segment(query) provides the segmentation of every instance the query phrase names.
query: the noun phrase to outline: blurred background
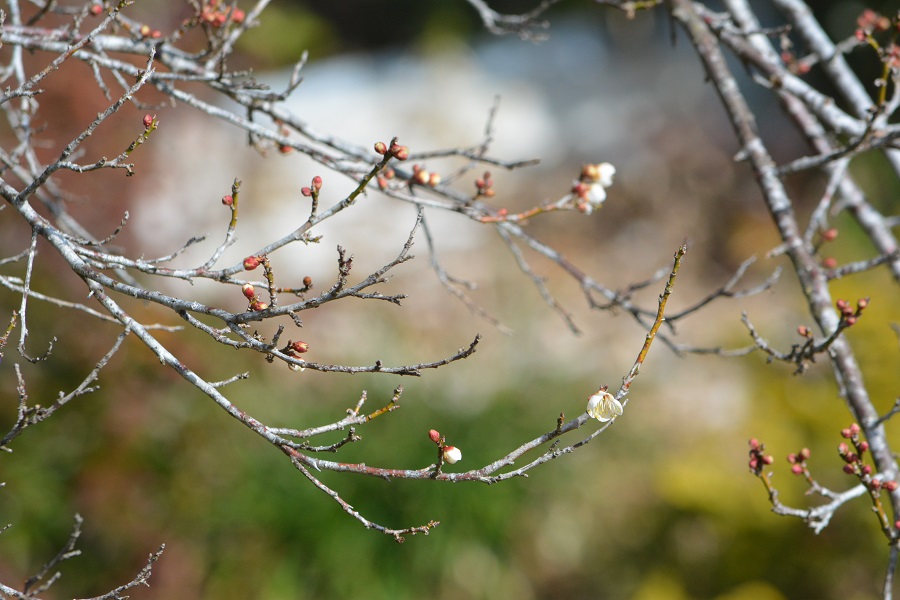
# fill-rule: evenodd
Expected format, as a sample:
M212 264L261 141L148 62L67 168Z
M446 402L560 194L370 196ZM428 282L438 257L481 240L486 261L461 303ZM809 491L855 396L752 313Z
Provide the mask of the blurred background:
M658 340L633 387L624 417L584 449L530 472L530 477L493 485L375 480L323 472L320 477L365 515L391 528L442 522L429 536L409 536L404 544L363 528L292 468L284 457L231 419L131 339L101 374L100 388L21 436L0 465L0 524L0 581L15 586L57 552L68 537L75 512L85 517L80 556L65 563L48 599L96 595L131 579L160 543L167 543L148 588L132 591L133 598L534 598L728 599L867 598L879 593L887 558L884 540L864 498L844 508L820 536L797 521L772 515L763 487L747 470L747 439L758 437L776 457L774 481L784 502L800 507L813 503L783 457L805 446L812 450L811 469L823 485L842 490L852 486L834 449L850 419L825 363L800 376L756 353L739 359L676 354ZM314 128L365 147L396 135L415 152L480 144L489 112L497 106L491 155L510 160L541 158L539 166L511 172L493 168L497 206L516 212L565 195L584 162L610 161L619 169L605 206L591 217L568 212L535 219L526 227L604 285L620 290L665 268L684 239L691 243L669 307L678 312L724 284L747 257L758 257L741 287L756 286L787 261L765 257L778 243L751 173L731 160L738 150L731 129L685 38L671 44L667 15L658 9L628 20L618 12L589 2L563 3L549 12L548 38L540 43L487 35L465 2L275 2L239 47L231 68L247 68L276 89L286 85L291 63L306 49L311 57L289 106ZM367 391L369 411L386 404L399 383L405 387L400 409L357 429L363 440L341 450L337 460L418 469L435 458L427 431L435 427L464 452L460 470L480 467L555 426L560 411L574 418L601 384L616 388L631 366L647 332L626 314L588 310L579 287L551 262L525 254L583 332L575 336L548 306L491 229L433 211L427 214L442 267L479 285L471 297L515 333L506 336L442 289L431 269L427 245L419 234L414 255L380 291L410 295L401 308L371 302L333 303L302 315L310 360L346 364L407 364L447 357L480 333L485 337L474 357L414 379L297 372L213 344L192 330L158 335L190 367L213 382L249 370L251 379L224 388L235 404L269 425L302 428L337 420ZM245 135L185 106L155 108L161 127L135 154L138 174L127 179L118 171L59 177L73 196L69 208L98 238L109 234L128 209L132 219L116 241L131 255L162 256L204 232L210 238L174 261L180 267L202 263L223 237L229 214L219 203L235 177L243 180L238 242L219 263L227 266L298 226L309 207L298 191L316 174L324 176L323 201L338 201L353 185L296 153L262 156L247 146ZM323 290L335 277L338 244L354 254L358 280L397 255L415 219L414 209L373 192L319 230L323 241L272 256L280 285L297 285L306 274ZM29 366L9 346L0 369L0 430L14 421L17 399L13 363L21 362L31 400L45 405L77 384L109 347L118 329L32 301L29 308L32 354L41 354L52 335L60 339L49 363ZM746 311L763 336L782 349L798 341L796 326L811 324L789 271L772 291L748 299L718 301L669 332L676 343L736 349L750 343L739 316ZM848 334L858 353L873 398L884 413L896 399L898 291L884 270L834 282L834 298L872 297L865 317ZM91 121L104 100L82 64L67 64L49 80L41 104L48 158ZM748 88L764 135L780 161L808 151L767 94ZM894 215L900 190L878 156L856 158L850 168L881 211ZM134 138L144 111L128 105L88 147L99 155L114 155ZM849 218L833 219L841 235L822 253L843 262L871 257L872 249ZM836 41L853 35L856 16L870 3L817 3L818 15ZM83 302L84 283L56 269L49 248L33 287ZM145 282L235 310L244 298L201 283ZM131 17L167 32L188 14L174 3L129 7ZM803 220L815 206L826 182L812 173L787 181ZM0 247L6 256L24 248L30 234L7 212L0 214ZM873 55L858 51L851 58L866 82L881 69ZM180 323L151 305L128 306L144 322ZM661 283L636 295L645 307L654 307ZM420 160L430 170L447 173L460 163ZM764 2L758 16L769 26L782 21ZM1 292L5 314L18 307L17 296ZM470 193L477 170L453 185ZM523 10L517 2L495 2L497 11Z

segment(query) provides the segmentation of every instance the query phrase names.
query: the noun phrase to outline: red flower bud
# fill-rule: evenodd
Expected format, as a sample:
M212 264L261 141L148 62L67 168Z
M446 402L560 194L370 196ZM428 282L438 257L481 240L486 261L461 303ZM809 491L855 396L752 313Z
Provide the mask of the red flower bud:
M409 151L408 147L392 143L389 150L392 156L398 160L403 161L407 160L409 157Z
M268 309L268 304L259 300L251 301L250 308L252 311L262 311Z
M243 265L244 269L249 271L257 268L260 264L260 258L256 256L249 256L243 260Z
M792 466L791 470L793 474L798 475L799 475L803 473L803 468L800 464L796 464Z
M234 205L233 204L233 197L230 195L225 195L227 196L223 196L221 201L223 205L228 206Z
M236 24L241 24L245 21L246 15L245 11L236 7L231 13L231 17L232 21Z
M832 241L837 238L839 233L836 228L831 228L824 231L821 235L823 240L827 242Z
M855 472L853 465L847 464L843 466L843 471L848 474L854 474Z
M440 443L441 435L437 430L431 429L428 433L429 438L435 443L438 444Z
M312 195L312 190L308 187L303 187L301 190L301 194L306 197L311 197Z
M888 492L892 492L898 489L898 485L897 481L891 480L882 482L882 488L888 491Z
M90 7L89 13L93 16L99 16L103 11L103 7L99 4L95 4Z
M312 180L312 186L311 184L312 189L316 191L316 192L320 191L321 187L322 187L323 181L321 177L317 175Z
M291 350L298 353L306 353L309 349L309 344L301 341L297 341L290 344Z
M143 118L142 122L145 128L150 128L154 121L155 116L148 114L146 114Z
M253 285L249 283L247 283L242 286L242 293L248 300L253 301L256 297L255 293L255 289Z
M829 269L833 269L837 267L838 263L836 259L833 257L828 257L823 260L823 266L824 266Z
M377 154L382 155L386 154L388 150L387 146L384 142L380 141L375 143L374 148Z

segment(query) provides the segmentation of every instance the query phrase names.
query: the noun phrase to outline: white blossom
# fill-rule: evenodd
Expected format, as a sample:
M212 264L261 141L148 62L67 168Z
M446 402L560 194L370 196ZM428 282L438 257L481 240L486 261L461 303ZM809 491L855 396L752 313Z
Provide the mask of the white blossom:
M587 407L587 412L589 416L596 419L601 422L607 422L623 414L623 409L622 405L613 395L606 391L599 391L590 398Z

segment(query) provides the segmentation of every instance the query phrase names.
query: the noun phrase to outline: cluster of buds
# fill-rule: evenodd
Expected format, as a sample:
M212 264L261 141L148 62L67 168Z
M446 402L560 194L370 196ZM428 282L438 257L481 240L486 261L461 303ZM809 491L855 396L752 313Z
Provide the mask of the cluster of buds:
M589 416L596 419L601 422L608 422L623 414L623 406L615 397L607 391L607 386L602 386L600 390L589 398L586 411Z
M442 461L451 464L458 462L462 457L461 451L456 447L449 445L445 445L443 436L436 430L432 429L428 432L429 438L438 446L440 457Z
M748 465L750 469L756 476L760 476L765 466L773 464L774 459L771 455L765 454L765 446L755 438L750 438L749 443L750 448L749 453L750 459Z
M301 194L306 197L317 196L320 191L322 187L323 181L321 177L317 175L311 181L311 185L308 187L303 187L301 190Z
M798 453L788 453L787 460L792 466L790 471L795 475L800 475L804 474L810 476L807 467L807 461L811 455L809 448L802 448Z
M383 190L388 188L389 181L394 179L396 175L394 169L387 167L377 176L376 180L379 188Z
M246 13L242 9L228 5L217 0L210 0L202 9L200 15L201 22L205 23L214 28L220 28L230 21L236 24L242 24L246 17Z
M896 480L883 480L872 477L873 471L871 466L863 462L863 458L869 449L868 442L860 438L861 429L859 425L855 423L841 431L841 436L850 441L853 446L852 450L845 441L838 445L838 453L845 463L843 471L848 474L857 476L873 495L877 495L880 489L890 492L897 490L900 485Z
M579 179L574 182L571 191L575 198L577 210L585 214L591 214L593 210L600 207L607 197L606 191L612 184L616 169L612 164L605 162L597 164L587 164L583 166Z
M865 309L867 308L869 299L867 298L862 298L857 301L855 309L846 300L840 299L836 301L836 307L840 313L841 322L842 326L848 327L854 325Z
M411 181L414 183L421 185L432 187L438 186L441 182L441 176L437 173L433 173L421 167L421 166L417 164L412 166L413 174Z
M485 171L482 177L475 180L476 192L477 196L481 197L481 196L490 198L494 196L495 192L493 188L493 181L489 171Z
M379 141L374 144L374 149L377 154L384 156L389 156L401 161L406 161L409 157L409 147L398 144L396 138L394 138L389 145Z
M141 37L145 38L154 39L158 39L162 37L161 31L157 29L152 29L147 25L145 24L140 27L139 32Z
M865 41L871 35L876 32L883 32L891 29L891 20L886 16L882 15L871 9L865 9L857 19L858 28L855 32L856 38L860 41Z
M249 283L247 283L242 286L242 292L249 303L249 310L254 311L262 311L268 308L268 304L260 300L256 294L254 286Z
M304 362L300 355L307 352L309 349L309 344L302 341L293 342L289 341L286 347L282 349L282 352L288 356L302 362ZM288 368L294 371L301 371L305 368L301 365L292 364L288 363Z

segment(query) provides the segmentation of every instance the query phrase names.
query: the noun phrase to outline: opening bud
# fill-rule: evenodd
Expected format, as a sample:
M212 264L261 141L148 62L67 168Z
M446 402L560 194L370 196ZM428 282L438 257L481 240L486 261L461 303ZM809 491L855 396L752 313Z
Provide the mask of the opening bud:
M453 464L461 460L462 456L461 451L457 448L453 446L444 446L443 451L443 457L444 461L450 464Z

